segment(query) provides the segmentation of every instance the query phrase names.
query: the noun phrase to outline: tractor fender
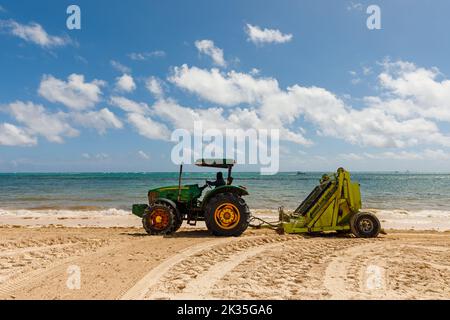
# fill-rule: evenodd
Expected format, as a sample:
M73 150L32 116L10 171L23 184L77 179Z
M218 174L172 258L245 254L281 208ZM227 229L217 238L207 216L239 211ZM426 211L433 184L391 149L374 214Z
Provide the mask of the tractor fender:
M177 206L175 202L169 199L165 198L156 198L153 203L162 203L170 205L176 212L177 215L180 216L181 216Z
M243 187L237 186L227 185L225 186L221 186L214 189L208 192L204 197L202 203L202 209L206 209L205 208L210 199L221 193L232 193L241 196L249 195L248 191Z

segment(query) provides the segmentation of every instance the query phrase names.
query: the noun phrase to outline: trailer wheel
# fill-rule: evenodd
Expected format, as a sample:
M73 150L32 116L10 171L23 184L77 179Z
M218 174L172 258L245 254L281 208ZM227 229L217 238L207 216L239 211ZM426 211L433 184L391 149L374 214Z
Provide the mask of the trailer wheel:
M165 235L170 234L174 232L175 222L175 216L174 209L170 206L165 204L159 203L151 206L146 209L142 219L143 226L147 233L151 235Z
M373 238L377 237L381 230L381 226L380 222L376 216L370 213L357 213L351 218L350 223L352 233L357 237L362 238Z
M217 236L240 236L247 228L249 224L250 211L244 200L240 196L230 193L221 193L211 199L206 207L205 214L205 222L208 229L211 233Z

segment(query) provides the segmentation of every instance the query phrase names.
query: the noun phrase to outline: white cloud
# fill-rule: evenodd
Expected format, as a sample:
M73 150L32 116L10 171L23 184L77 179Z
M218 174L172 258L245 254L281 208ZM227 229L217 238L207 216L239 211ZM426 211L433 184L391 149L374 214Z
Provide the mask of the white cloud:
M101 153L93 154L92 155L88 153L83 153L81 157L87 160L101 161L109 159L110 157L109 155L105 153Z
M138 150L138 154L142 159L149 160L150 158L150 156L143 151L141 149L139 152Z
M88 60L82 56L80 55L75 55L74 58L76 61L81 62L81 63L86 65L89 64Z
M153 77L149 77L146 81L146 87L150 93L152 93L154 97L158 98L162 98L164 94L164 89L163 89L161 80L157 78L152 76Z
M248 36L248 40L255 44L278 43L284 43L288 42L292 40L293 36L292 34L283 34L280 30L274 29L267 29L269 28L262 29L258 26L254 26L250 24L247 24L245 30Z
M154 140L170 140L170 132L168 128L164 124L154 120L148 115L152 113L149 106L144 103L139 103L129 99L122 97L116 96L110 97L110 104L119 107L127 113L127 117L128 121L137 131L141 135L147 138Z
M109 103L124 110L128 121L141 135L150 139L169 140L171 128L183 128L191 130L195 121L202 121L205 129L280 129L280 139L303 145L311 144L312 134L344 140L354 145L403 149L423 145L450 147L450 136L437 125L444 121L450 122L450 82L435 68L425 69L404 61L384 61L378 78L380 91L379 97L364 97L362 106L354 107L346 100L323 88L302 86L295 84L282 89L276 79L258 76L258 73L224 72L216 68L204 69L184 65L174 68L168 81L203 100L212 103L213 107L195 107L184 106L172 99L164 96L161 80L151 76L146 82L146 87L158 99L153 106L118 96L111 97ZM41 135L54 142L62 142L65 137L75 136L79 133L67 123L72 119L82 126L96 128L101 134L110 128L123 128L123 123L107 108L82 114L81 110L94 106L100 99L102 82L85 83L82 75L71 75L66 82L50 76L44 76L38 93L52 102L60 102L76 111L71 113L49 113L42 106L20 102L8 105L7 110L24 126L20 128L7 124L0 127L1 142L12 141L20 145L36 143L36 136ZM395 151L362 155L357 154L341 155L342 159L357 160L362 158L377 159L384 157L394 159L446 159L448 153L444 150L427 149L423 152ZM311 128L309 133L301 127L306 124Z
M128 120L135 128L139 134L149 139L158 140L170 140L170 132L165 125L155 121L152 118L143 116L142 114L134 113L128 113Z
M224 75L219 70L214 68L210 70L201 69L196 67L190 67L185 64L180 67L175 67L173 74L169 77L169 81L180 87L196 94L209 101L228 106L232 106L242 103L253 103L259 101L264 97L279 91L278 83L275 79L269 78L255 78L248 74L232 71Z
M436 160L450 160L450 152L442 150L442 149L433 150L431 149L425 149L423 152L423 156L425 159Z
M127 74L125 74L121 76L116 78L116 89L120 91L127 92L131 92L135 90L136 89L136 85L134 81L133 77Z
M252 76L256 76L260 74L260 70L256 68L252 68L250 72L250 73Z
M63 137L73 137L78 136L79 132L67 123L68 114L60 112L56 113L48 113L42 105L37 105L31 102L17 101L6 106L7 111L19 122L25 125L26 127L25 131L30 135L40 135L45 137L50 142L62 143L64 141Z
M7 146L31 146L37 144L37 138L33 137L26 132L22 129L8 123L0 124L0 145Z
M116 96L114 96L110 98L110 104L117 107L121 108L123 110L128 113L135 113L144 115L149 113L150 109L148 105L144 103L138 103L124 97Z
M228 107L237 107L242 104L246 104L250 108L241 108L229 109L230 116L223 119L229 126L229 119L250 127L280 128L282 131L281 138L303 144L307 144L311 142L303 136L304 132L299 126L297 121L301 119L314 126L318 135L342 139L353 144L365 146L404 148L420 144L436 144L444 146L450 146L450 137L442 133L436 123L423 118L422 114L407 114L407 117L400 117L389 110L379 100L369 99L372 103L361 109L352 108L334 94L322 88L294 85L283 90L274 78L258 78L247 74L234 72L222 73L216 69L206 70L184 65L175 69L169 80L177 86L195 94L205 100ZM443 93L441 86L446 86L448 82L434 83L427 85L432 88L436 86L443 106L450 101L443 98L449 91ZM386 83L393 83L382 77Z
M92 111L84 113L76 113L71 116L76 122L85 127L93 128L97 130L101 134L105 134L108 129L121 129L123 126L122 122L107 108L104 108L98 111Z
M350 11L356 10L361 11L363 10L363 4L351 1L347 6L347 10Z
M362 70L363 74L367 76L368 75L372 74L372 68L364 66L363 66Z
M45 48L61 47L72 43L72 40L68 37L62 37L49 35L40 24L32 22L27 25L21 24L13 20L0 20L0 30L2 29L6 30L10 34L20 38L25 41L33 43Z
M396 152L390 151L377 154L365 154L367 155L373 159L380 159L401 160L418 160L422 158L420 154L414 152L410 152L402 150L398 151L394 151Z
M95 155L95 159L100 160L105 160L110 158L110 156L108 154L104 153L99 153Z
M54 103L61 103L69 108L76 110L81 110L93 107L99 102L102 94L101 88L105 83L99 80L94 80L91 82L85 82L84 75L75 74L71 74L68 78L67 82L56 78L51 75L44 75L41 81L40 86L38 91L41 96Z
M418 117L402 120L398 119L381 109L367 108L359 110L351 108L333 94L322 88L306 88L296 85L288 89L292 98L291 103L299 107L298 111L306 121L310 122L316 126L318 134L343 139L353 144L380 147L398 147L402 148L423 143L437 143L450 146L450 138L441 134L436 124Z
M110 63L113 68L118 71L125 74L129 74L131 73L131 69L128 67L124 65L117 61L113 60L111 60Z
M426 69L418 67L411 63L402 61L392 62L387 60L382 63L383 71L378 77L381 88L385 91L386 98L372 97L365 99L371 107L382 109L391 114L401 118L420 117L427 119L450 122L450 80L446 79L438 79L443 77L437 68Z
M166 55L167 54L163 51L161 50L158 50L150 52L146 52L136 53L136 52L128 54L128 56L131 60L140 61L145 61L151 58L165 57Z
M407 151L403 150L382 152L380 153L364 153L363 157L367 159L384 160L418 160L422 161L426 160L431 161L435 161L444 160L442 161L450 160L450 152L447 152L441 149L427 149L419 151Z
M194 126L194 122L201 122L204 130L212 129L221 130L224 134L227 129L235 130L240 129L244 130L251 129L280 129L280 135L283 140L290 141L301 144L308 145L311 143L299 132L294 132L281 126L276 125L273 119L264 119L253 109L241 109L225 110L221 108L196 109L182 106L172 100L160 100L153 106L154 114L170 122L174 128L181 128L192 131Z
M200 40L195 42L195 45L199 52L208 56L211 57L214 63L215 64L219 66L223 67L227 66L224 57L223 50L215 46L214 42L211 40Z
M191 110L197 122L201 119L206 123L212 123L216 126L231 128L249 128L272 129L280 129L282 139L306 145L312 144L304 136L300 127L290 129L286 127L295 120L293 116L288 114L293 113L291 103L288 96L281 91L276 80L271 78L255 78L248 74L239 73L232 71L226 74L220 73L217 69L205 70L184 65L180 68L175 68L174 73L168 80L179 86L198 95L203 99L229 107L248 103L252 108L240 108L229 111L229 116L223 116L223 109L211 109L206 113L214 115L207 120L201 110ZM181 118L189 119L187 114ZM173 114L178 114L179 110Z
M352 70L353 71L349 71L349 73L352 77L351 82L353 85L357 85L357 84L361 83L362 79L359 76L357 72Z
M341 159L346 160L363 160L364 158L364 156L358 154L352 153L348 153L344 154L340 154L338 157Z
M219 108L199 109L195 109L181 106L173 100L158 100L153 107L155 114L171 123L176 128L182 128L188 130L192 130L194 126L194 121L202 121L206 129L214 128L219 129L225 129L227 123L223 115L223 109Z

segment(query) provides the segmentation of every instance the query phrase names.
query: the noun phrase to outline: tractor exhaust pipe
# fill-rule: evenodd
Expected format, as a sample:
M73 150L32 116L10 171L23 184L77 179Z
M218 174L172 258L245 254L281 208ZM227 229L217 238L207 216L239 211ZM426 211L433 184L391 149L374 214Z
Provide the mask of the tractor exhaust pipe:
M178 192L178 196L177 198L179 203L181 199L181 188L182 178L183 164L181 164L180 166L179 177Z

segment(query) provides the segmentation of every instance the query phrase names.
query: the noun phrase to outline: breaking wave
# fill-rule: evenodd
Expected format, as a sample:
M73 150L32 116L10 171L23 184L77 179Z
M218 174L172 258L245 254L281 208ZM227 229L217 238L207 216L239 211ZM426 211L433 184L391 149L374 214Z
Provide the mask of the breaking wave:
M64 217L87 217L110 216L122 216L131 214L131 210L127 210L112 208L105 209L97 208L95 209L91 207L91 209L86 208L72 209L59 209L51 208L47 209L43 208L31 209L0 209L0 216L9 216L32 217L47 217L51 216Z

